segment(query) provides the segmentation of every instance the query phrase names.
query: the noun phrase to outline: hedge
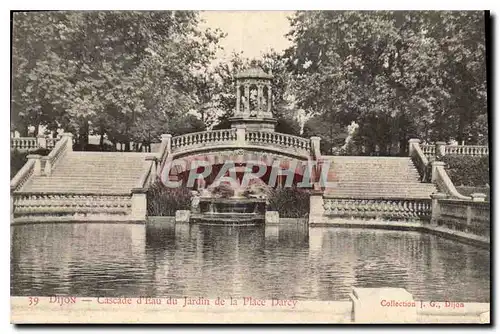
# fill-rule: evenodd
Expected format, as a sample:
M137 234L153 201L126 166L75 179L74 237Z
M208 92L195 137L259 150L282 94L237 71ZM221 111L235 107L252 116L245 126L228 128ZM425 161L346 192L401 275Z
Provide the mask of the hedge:
M283 188L272 189L268 199L269 201L268 210L279 212L280 217L285 218L301 218L306 217L309 213L310 202L309 201L310 194L307 190L295 187L287 187Z
M450 178L453 182L455 186L483 187L490 184L489 171L489 156L475 156L453 155L447 155L442 158L442 160L445 164L446 169Z
M191 199L192 195L190 189L185 187L173 188L166 187L164 184L158 181L150 187L147 193L147 211L149 216L175 216L175 212L178 210L189 210L191 207Z

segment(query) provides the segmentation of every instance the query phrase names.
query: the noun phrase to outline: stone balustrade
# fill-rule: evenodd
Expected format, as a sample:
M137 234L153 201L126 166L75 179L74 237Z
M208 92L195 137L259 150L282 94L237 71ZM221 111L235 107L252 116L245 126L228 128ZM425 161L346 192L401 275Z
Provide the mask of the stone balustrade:
M43 166L44 174L48 176L52 173L52 170L57 162L68 152L73 151L73 134L69 133L63 133L61 140L57 142L57 143L50 153L46 156L42 157L42 162Z
M171 148L172 152L176 152L186 150L207 146L230 145L236 142L236 129L224 129L222 130L217 130L189 133L184 135L173 137L171 139Z
M172 153L180 153L199 148L223 146L233 146L236 148L248 146L253 146L273 148L280 150L287 150L295 154L299 154L303 156L309 156L311 153L311 140L306 138L286 134L267 131L249 130L242 128L217 130L192 133L174 137L165 137L163 147L170 147Z
M431 224L444 227L451 230L462 232L488 238L490 237L490 203L483 200L487 196L483 194L472 194L472 200L463 200L447 198L446 194L439 193L432 196L432 213Z
M23 193L14 196L14 218L22 217L39 216L42 214L73 217L80 215L86 216L89 215L114 215L125 216L131 213L132 204L130 195L119 196L115 195L105 196L97 194L72 194L66 193L62 194L50 193Z
M26 164L19 170L11 181L10 186L11 192L21 189L22 187L27 181L36 171L36 169L40 170L40 159L39 161L40 155L34 156L28 156L28 160Z
M443 142L438 142L435 144L424 144L420 145L421 149L427 158L431 158L435 157L438 152L441 156L448 155L457 155L476 156L480 156L489 155L489 150L488 146L482 145L447 145Z
M426 199L346 199L324 198L324 215L347 218L356 218L369 219L374 218L388 220L429 219L431 215L431 201Z
M310 154L311 150L311 144L309 139L304 138L286 134L273 132L255 131L247 131L245 134L245 142L254 145L274 146L280 148L286 148L293 149L300 152L304 154Z
M59 140L59 138L56 138L41 136L37 137L11 137L11 149L25 152L28 151L34 151L43 148L51 150L56 144Z
M11 149L16 149L20 151L31 151L39 149L39 144L38 146L37 138L33 137L14 137L16 138L11 138Z
M429 161L425 152L422 145L419 144L421 140L417 139L409 139L409 155L418 171L423 182L428 182L430 179L430 174L429 176L427 168L429 164Z

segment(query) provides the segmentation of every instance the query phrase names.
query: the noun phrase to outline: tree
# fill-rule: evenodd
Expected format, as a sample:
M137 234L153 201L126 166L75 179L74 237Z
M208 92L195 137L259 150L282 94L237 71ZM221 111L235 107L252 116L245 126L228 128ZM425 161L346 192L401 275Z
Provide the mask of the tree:
M160 12L132 11L118 12L108 11L88 12L45 12L18 13L14 14L13 95L13 128L20 128L38 124L51 125L75 132L79 149L85 149L89 133L95 133L114 141L125 142L127 146L131 140L148 144L161 130L172 116L190 110L196 103L193 78L208 65L215 55L218 41L222 36L219 31L197 31L198 13L190 11L164 11Z
M460 80L454 83L452 78L458 78L449 64L451 56L472 72L478 72L477 81L482 82L484 68L481 64L481 51L477 51L482 35L478 27L481 13L463 12L460 19L456 13L445 12L437 14L433 12L362 12L324 11L320 12L298 12L291 20L292 29L288 35L294 44L285 53L290 71L294 73L293 80L299 106L311 114L322 115L327 120L343 127L355 120L360 126L358 135L364 147L370 152L377 151L381 154L406 153L408 138L416 136L426 139L437 134L443 137L459 136L460 130L465 126L450 127L453 131L439 133L445 121L454 122L452 105L471 105L472 97L466 103L461 101L463 91L472 87L481 97L484 92L481 85L472 81ZM455 47L451 51L449 40L453 33L453 26L462 36L453 39ZM473 124L476 117L470 112L466 124ZM460 57L461 53L474 63L472 67ZM476 103L479 113L485 113L485 108ZM474 43L466 42L473 39Z

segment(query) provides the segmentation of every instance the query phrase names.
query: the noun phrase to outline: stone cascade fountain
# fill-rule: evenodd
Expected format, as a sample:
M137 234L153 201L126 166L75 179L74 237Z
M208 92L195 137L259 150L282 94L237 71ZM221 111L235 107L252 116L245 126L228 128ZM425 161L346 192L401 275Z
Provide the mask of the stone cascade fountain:
M248 225L264 224L265 219L269 187L261 180L257 178L251 179L246 185L235 178L227 178L223 180L215 182L205 189L202 182L198 182L201 186L193 195L190 221L194 223L213 224ZM236 167L238 173L242 172L241 168L246 167Z

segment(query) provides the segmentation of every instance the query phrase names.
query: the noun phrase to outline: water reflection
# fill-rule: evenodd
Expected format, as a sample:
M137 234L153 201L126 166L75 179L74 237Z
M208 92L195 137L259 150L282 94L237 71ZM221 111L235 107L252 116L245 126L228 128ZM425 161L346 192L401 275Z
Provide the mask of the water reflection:
M474 301L481 302L489 301L489 252L473 247L431 235L414 232L333 228L310 228L305 224L288 224L277 226L211 226L167 223L146 226L114 224L50 224L11 226L11 295L45 295L62 294L84 296L182 296L228 297L293 298L323 300L346 300L352 286L376 287L390 286L407 288L418 299Z

